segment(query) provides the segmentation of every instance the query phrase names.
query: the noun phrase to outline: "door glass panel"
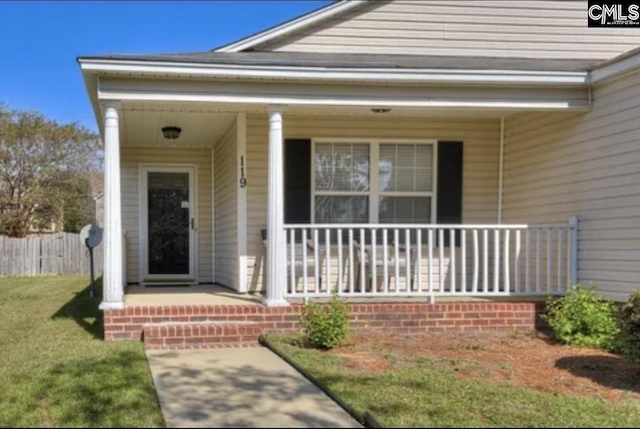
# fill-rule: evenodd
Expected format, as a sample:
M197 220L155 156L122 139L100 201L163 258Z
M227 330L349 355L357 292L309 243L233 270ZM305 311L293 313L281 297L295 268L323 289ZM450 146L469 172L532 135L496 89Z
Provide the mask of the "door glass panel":
M189 275L189 227L190 216L189 209L189 173L148 172L148 266L150 275Z

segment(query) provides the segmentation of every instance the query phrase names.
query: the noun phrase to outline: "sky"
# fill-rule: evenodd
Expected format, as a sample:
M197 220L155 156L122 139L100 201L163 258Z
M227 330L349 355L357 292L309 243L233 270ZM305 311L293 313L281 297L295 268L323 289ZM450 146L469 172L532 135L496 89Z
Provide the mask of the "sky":
M97 2L93 1L79 2L0 2L0 102L16 109L34 109L59 122L77 122L93 130L98 130L76 57L86 55L127 54L144 54L206 51L239 39L328 4L328 1L227 1Z

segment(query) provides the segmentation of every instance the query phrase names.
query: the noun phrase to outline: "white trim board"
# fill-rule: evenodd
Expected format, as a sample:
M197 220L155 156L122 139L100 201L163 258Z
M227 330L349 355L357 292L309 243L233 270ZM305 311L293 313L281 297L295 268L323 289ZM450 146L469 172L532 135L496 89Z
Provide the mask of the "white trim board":
M117 100L125 103L129 101L157 101L207 102L233 105L239 109L269 105L322 107L332 106L375 108L434 108L473 109L477 108L498 109L569 109L576 110L589 108L588 89L583 87L509 87L433 85L414 87L400 84L392 90L378 85L323 85L307 83L263 82L173 80L105 79L101 81L97 96L102 100Z
M215 213L215 207L216 209L215 200L215 141L211 147L211 178L210 176L211 184L211 218L212 228L211 232L212 236L211 246L212 262L211 260L212 266L211 280L215 285L216 281L216 236Z
M264 44L300 31L311 26L362 6L369 2L366 0L343 0L310 12L299 17L276 26L215 49L214 52L238 52L252 48L258 45Z
M534 110L544 111L561 110L588 111L590 107L587 102L546 101L524 101L520 102L504 101L459 101L455 100L445 101L431 101L427 100L413 101L397 100L383 101L368 99L357 100L337 99L320 100L306 99L298 99L278 96L268 97L208 95L172 94L151 94L118 92L101 94L102 99L116 99L126 101L186 102L219 103L229 103L233 104L244 103L251 105L283 105L312 107L316 106L321 107L406 108L413 109L428 108L460 110L486 109L503 110Z
M139 283L174 283L178 282L182 284L186 282L198 283L198 206L197 201L198 194L197 183L198 173L197 164L144 163L139 163L138 168L138 189L139 243ZM148 235L147 178L148 172L185 172L189 174L189 181L190 219L194 219L194 228L189 228L190 242L190 260L189 273L185 275L152 275L148 273Z

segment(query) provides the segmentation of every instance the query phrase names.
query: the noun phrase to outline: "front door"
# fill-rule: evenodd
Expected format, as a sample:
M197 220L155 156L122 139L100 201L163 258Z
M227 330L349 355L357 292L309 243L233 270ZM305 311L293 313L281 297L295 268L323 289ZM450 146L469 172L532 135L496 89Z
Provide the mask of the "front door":
M143 276L144 282L168 282L195 281L195 194L194 190L195 176L195 168L186 166L142 166L141 170L142 178L141 194L142 212L142 244Z

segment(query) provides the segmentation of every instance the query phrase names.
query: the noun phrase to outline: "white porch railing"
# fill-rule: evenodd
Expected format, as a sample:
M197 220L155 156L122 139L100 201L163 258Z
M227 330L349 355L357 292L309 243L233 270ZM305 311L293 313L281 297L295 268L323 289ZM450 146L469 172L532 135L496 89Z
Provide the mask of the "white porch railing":
M287 296L303 298L326 297L335 292L346 297L399 296L423 296L432 299L439 296L527 296L551 294L563 294L570 283L577 281L577 217L565 223L526 225L366 225L359 224L339 225L288 225L284 226L287 239Z

